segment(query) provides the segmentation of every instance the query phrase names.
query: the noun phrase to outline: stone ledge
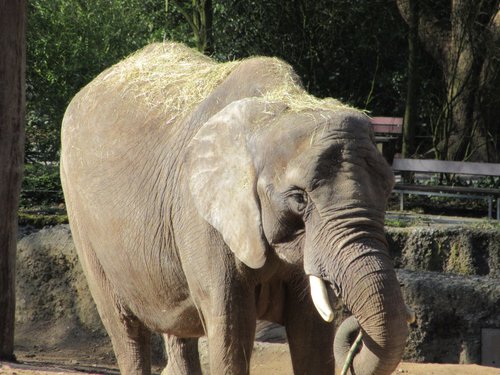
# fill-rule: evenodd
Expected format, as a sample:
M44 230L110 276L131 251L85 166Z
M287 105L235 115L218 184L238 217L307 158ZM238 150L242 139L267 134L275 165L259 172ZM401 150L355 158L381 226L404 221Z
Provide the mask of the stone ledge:
M418 271L436 271L454 274L488 276L500 278L500 228L485 228L470 226L444 226L434 225L432 226L425 226L402 228L386 228L386 235L389 245L389 250L397 268L401 268Z

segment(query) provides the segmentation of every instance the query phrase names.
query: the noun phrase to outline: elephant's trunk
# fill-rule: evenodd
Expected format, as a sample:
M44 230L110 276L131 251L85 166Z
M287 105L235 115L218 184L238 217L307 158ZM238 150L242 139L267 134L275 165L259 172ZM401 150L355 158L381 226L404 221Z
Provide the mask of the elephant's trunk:
M394 271L390 265L390 259L376 255L368 255L359 259L346 270L345 276L346 280L350 280L351 287L342 292L343 300L354 315L355 319L347 320L339 329L336 336L335 357L340 367L344 364L351 342L352 332L361 326L363 337L363 344L359 353L355 356L352 367L352 373L358 375L377 374L391 374L401 359L408 333L407 322L407 311L402 298L399 284ZM370 272L366 273L367 266L373 268ZM348 285L344 281L343 285Z
M377 240L367 240L362 242L358 242L340 250L333 259L322 266L321 278L333 284L342 298L345 304L354 316L342 324L337 333L335 340L335 357L338 367L343 367L349 349L357 334L358 328L361 327L363 338L361 349L354 357L350 373L358 375L371 375L391 374L401 360L408 332L407 324L408 312L403 300L399 284L390 259L383 245Z

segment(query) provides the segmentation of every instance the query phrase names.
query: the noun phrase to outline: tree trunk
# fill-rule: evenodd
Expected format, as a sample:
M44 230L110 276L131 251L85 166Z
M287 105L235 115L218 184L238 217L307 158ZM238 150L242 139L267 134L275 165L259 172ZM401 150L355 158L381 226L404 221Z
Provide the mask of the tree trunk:
M481 152L487 141L484 134L477 131L474 115L479 86L479 78L486 53L483 49L480 30L474 30L479 19L479 8L467 0L454 0L451 17L451 37L448 57L446 65L446 77L448 100L451 110L451 133L447 158L451 160L462 160L471 156L471 146L475 147L475 152Z
M407 95L404 118L403 139L403 147L402 152L404 158L412 157L415 151L415 132L418 115L418 28L418 0L409 0L409 24L408 45L409 49L408 62L408 72Z
M499 63L500 59L500 11L497 11L496 15L494 15L489 25L491 31L490 36L487 40L485 49L490 52L487 56L483 65L480 77L479 102L476 109L481 115L476 117L484 120L483 127L483 131L489 134L491 141L487 143L487 147L486 151L490 161L500 162L500 128L499 124L500 114L500 67Z
M438 2L421 2L419 9L419 25L418 34L423 46L442 68L447 94L443 101L443 106L447 115L436 132L440 138L433 143L440 146L436 153L452 160L474 159L492 161L497 158L498 140L497 122L500 115L500 102L498 98L500 79L500 67L496 64L490 64L500 55L498 43L493 43L500 38L500 27L496 27L498 16L498 0L454 0L448 3ZM410 23L410 0L396 0L400 13L407 23ZM484 79L487 74L490 78Z
M213 28L213 11L212 0L205 0L204 6L205 28L205 43L203 52L207 55L211 55L214 51Z
M189 11L176 0L173 0L173 3L180 13L181 13L192 29L196 44L196 48L203 53L209 55L213 52L213 9L212 0L192 0L192 12L190 15Z
M17 237L17 214L22 174L24 141L25 85L25 27L26 5L25 0L0 0L0 56L0 359L14 359L15 285L15 260Z

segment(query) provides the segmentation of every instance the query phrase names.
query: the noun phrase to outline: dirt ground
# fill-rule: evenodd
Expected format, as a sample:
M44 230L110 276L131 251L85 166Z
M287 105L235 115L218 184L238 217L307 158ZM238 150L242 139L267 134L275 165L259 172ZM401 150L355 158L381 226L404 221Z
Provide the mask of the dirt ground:
M63 351L54 354L42 353L16 352L19 363L0 362L0 374L21 375L65 375L86 373L98 375L115 375L119 373L115 365L102 360L94 362L90 356L80 352L69 353ZM254 349L251 366L251 375L288 375L293 373L287 346L283 344L257 343ZM429 364L401 363L394 374L411 375L500 375L500 368L495 368L473 365ZM152 370L158 375L161 371L161 367L156 367ZM202 356L202 363L206 373L207 364Z

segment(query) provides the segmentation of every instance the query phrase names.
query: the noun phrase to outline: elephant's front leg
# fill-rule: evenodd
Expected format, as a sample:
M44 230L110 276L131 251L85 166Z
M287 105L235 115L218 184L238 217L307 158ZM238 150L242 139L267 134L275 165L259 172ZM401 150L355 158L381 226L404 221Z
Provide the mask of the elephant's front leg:
M250 362L255 334L256 320L255 302L253 288L237 282L233 285L224 287L224 293L213 293L210 311L204 312L208 339L210 366L210 374L243 375L249 374Z
M334 329L333 324L325 322L320 316L314 307L309 291L309 286L306 278L299 283L287 284L285 311L285 324L290 350L294 372L294 374L300 374L317 375L326 374L330 375L334 373L333 340Z
M165 334L164 336L165 346L168 362L166 367L162 373L162 375L202 375L199 357L198 348L198 338L179 338L172 335Z

